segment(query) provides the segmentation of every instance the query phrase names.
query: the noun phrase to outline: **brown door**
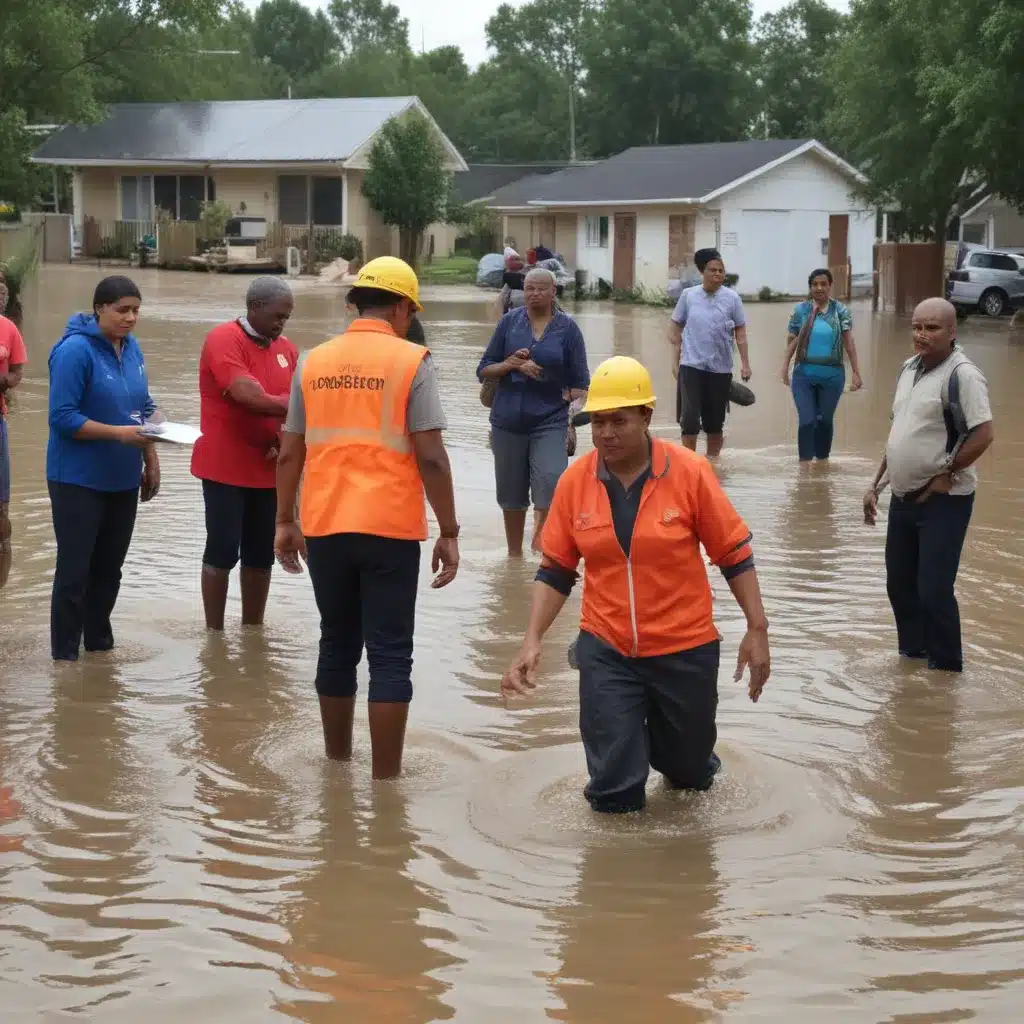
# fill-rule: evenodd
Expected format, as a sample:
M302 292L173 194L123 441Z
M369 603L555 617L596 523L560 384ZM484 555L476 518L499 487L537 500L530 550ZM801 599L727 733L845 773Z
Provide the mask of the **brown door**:
M677 268L687 266L692 262L695 244L695 215L669 215L669 270L673 271Z
M845 266L847 262L848 248L849 215L830 215L829 220L828 263L830 268Z
M616 214L614 218L613 288L630 291L634 286L635 253L636 239L636 217L632 214Z
M556 220L554 216L544 215L539 218L539 245L545 247L554 252L556 248Z

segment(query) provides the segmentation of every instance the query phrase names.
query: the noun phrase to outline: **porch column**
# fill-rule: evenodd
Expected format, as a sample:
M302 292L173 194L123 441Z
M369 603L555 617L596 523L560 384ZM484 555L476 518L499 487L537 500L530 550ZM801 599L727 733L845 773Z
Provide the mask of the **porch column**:
M888 212L883 209L881 224L881 240L883 243L888 242Z
M347 170L342 169L342 208L341 212L342 222L342 233L348 233L349 213L348 209L349 191L349 184Z
M72 217L74 236L80 245L84 243L84 186L82 169L74 168L72 174Z
M996 247L995 215L990 213L987 224L986 245L990 249Z

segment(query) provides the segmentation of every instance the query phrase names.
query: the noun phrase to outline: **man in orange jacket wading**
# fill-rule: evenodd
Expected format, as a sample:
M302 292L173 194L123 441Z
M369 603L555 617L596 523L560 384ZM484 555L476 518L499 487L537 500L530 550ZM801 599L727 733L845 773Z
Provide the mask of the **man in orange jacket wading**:
M596 812L629 812L643 809L649 766L662 773L673 788L707 790L722 764L714 752L720 641L712 616L712 596L699 545L723 573L747 620L747 631L740 645L735 680L750 666L749 696L756 703L771 672L767 628L747 527L725 495L708 461L682 446L651 438L648 431L655 402L649 372L634 359L618 356L603 362L593 375L584 411L591 413L595 452L578 460L560 477L541 539L543 558L537 573L527 634L517 659L501 681L504 695L526 694L534 689L542 639L570 594L581 558L587 568L576 657L580 675L580 724L590 778L585 795Z
M316 679L327 757L343 761L351 757L357 667L365 642L370 675L368 696L373 778L391 778L400 775L411 683L414 626L421 542L428 537L424 492L435 513L441 534L433 549L434 588L444 587L456 577L459 560L453 481L441 433L446 427L435 371L427 349L404 339L419 305L417 276L404 261L383 256L364 265L347 299L360 313L344 334L320 345L300 360L293 382L277 470L277 523L274 552L285 570L301 573L300 557L307 561L321 620L321 637ZM301 479L300 523L296 522L296 497Z

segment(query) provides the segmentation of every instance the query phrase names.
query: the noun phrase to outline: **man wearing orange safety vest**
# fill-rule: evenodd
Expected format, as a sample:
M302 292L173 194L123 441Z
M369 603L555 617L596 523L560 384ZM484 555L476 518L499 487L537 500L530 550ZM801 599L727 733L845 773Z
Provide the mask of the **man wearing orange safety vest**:
M394 257L380 257L363 266L347 299L360 314L342 335L319 345L300 360L294 379L277 467L278 504L275 554L285 570L301 573L300 557L307 561L321 620L321 636L316 679L327 757L343 761L351 757L357 667L365 644L369 666L369 718L374 779L400 775L411 683L414 626L421 543L428 536L424 491L441 529L433 551L434 588L445 586L455 578L459 564L458 533L451 469L441 433L446 427L436 374L427 349L405 339L420 304L417 277L409 265ZM298 524L295 517L300 478L302 482Z
M590 778L585 795L596 812L629 812L643 809L649 766L663 774L674 789L708 790L722 764L715 753L720 639L712 617L712 597L700 545L722 572L748 623L740 646L735 680L750 666L749 697L756 702L771 671L766 620L746 524L731 505L707 460L682 446L650 437L649 428L655 401L649 372L636 360L618 355L603 362L593 374L584 411L590 413L595 451L575 462L559 479L541 538L543 559L534 584L531 614L522 650L501 683L504 695L525 694L534 689L542 639L568 597L582 559L586 575L576 659L580 676L580 724Z

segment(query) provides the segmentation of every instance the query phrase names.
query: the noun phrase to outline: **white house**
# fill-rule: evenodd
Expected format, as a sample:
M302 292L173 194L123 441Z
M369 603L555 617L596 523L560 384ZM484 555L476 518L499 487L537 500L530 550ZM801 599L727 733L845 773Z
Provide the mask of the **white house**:
M73 224L80 239L86 217L106 225L122 224L147 225L161 211L175 220L198 220L201 202L219 198L236 213L268 224L333 226L361 237L367 258L397 252L397 232L383 225L361 191L371 146L387 120L416 111L426 118L444 148L449 171L466 172L467 164L416 97L408 96L178 103L131 103L111 105L105 119L93 125L63 127L44 142L31 159L36 163L73 168Z
M977 244L994 249L1005 248L1024 249L1024 213L1012 207L1000 196L988 195L960 216L960 241Z
M591 284L600 278L619 288L664 289L680 268L690 264L694 250L713 246L721 250L728 272L739 274L739 291L752 295L764 287L786 294L805 294L808 274L817 267L850 268L853 277L871 274L876 228L875 210L855 194L856 186L865 180L859 171L815 140L749 140L740 142L633 148L599 163L528 177L497 190L487 203L502 214L504 236L521 250L540 243L563 255L570 265L587 272Z

